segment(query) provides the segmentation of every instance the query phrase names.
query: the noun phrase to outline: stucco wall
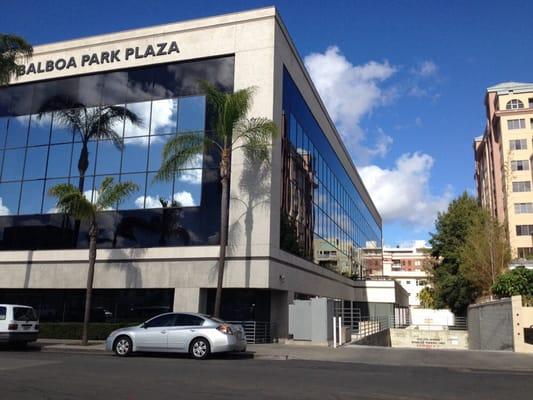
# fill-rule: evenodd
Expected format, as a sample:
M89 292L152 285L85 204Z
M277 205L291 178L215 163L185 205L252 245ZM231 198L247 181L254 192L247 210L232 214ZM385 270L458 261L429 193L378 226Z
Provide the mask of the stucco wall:
M513 351L514 346L513 335L513 329L512 304L511 299L503 299L495 301L473 305L468 308L469 349L478 350L502 350Z

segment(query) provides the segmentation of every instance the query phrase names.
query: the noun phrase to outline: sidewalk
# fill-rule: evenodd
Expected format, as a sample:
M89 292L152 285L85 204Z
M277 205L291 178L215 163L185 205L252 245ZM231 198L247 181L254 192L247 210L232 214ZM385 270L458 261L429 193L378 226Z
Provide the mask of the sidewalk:
M349 345L335 349L326 347L316 346L276 344L261 344L259 345L248 345L248 353L253 355L253 359L274 360L304 360L366 364L371 365L411 367L437 367L470 370L492 370L533 371L533 355L523 354L501 351L479 351L408 349L368 346ZM85 353L108 355L103 341L90 341L89 346L81 346L79 340L68 340L40 339L36 345L46 352L62 352Z

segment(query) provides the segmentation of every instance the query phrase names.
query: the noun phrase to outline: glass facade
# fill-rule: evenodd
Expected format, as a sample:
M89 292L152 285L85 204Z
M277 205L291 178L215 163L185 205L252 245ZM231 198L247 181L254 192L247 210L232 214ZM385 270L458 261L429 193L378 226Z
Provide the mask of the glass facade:
M313 261L318 264L350 275L357 274L358 268L363 262L362 250L366 248L380 248L382 237L381 225L373 216L358 190L341 163L337 155L316 121L291 77L285 69L283 84L283 108L285 119L283 146L283 190L281 231L281 245L284 249Z
M174 289L165 289L153 288L151 289L94 289L91 311L91 322L134 323L140 323L158 314L172 311L174 295ZM0 294L0 303L28 305L34 307L39 316L40 322L82 322L84 314L85 289L1 289Z
M56 184L68 182L80 188L89 199L96 201L96 190L107 175L119 181L135 182L140 189L123 203L100 215L101 239L100 247L144 247L174 245L218 244L220 204L217 155L207 149L170 182L155 182L154 177L161 163L161 152L167 140L184 132L200 131L209 136L211 120L199 83L207 81L226 91L233 91L234 57L221 58L161 65L12 86L0 90L0 249L87 248L87 226L77 226L72 219L56 213L54 199L47 195L48 189ZM71 117L84 122L103 118L113 111L113 105L126 113L113 119L108 130L98 124L91 135L82 134L82 129L72 129ZM126 116L129 111L141 119L134 124ZM169 207L173 200L178 203L178 207Z

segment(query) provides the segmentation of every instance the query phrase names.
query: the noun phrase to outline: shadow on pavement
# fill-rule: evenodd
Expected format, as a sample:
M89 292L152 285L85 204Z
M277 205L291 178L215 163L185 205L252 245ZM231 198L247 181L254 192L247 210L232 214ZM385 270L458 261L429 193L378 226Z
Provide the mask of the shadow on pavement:
M31 352L40 352L42 347L42 346L35 343L30 343L25 345L21 344L14 343L12 344L7 344L3 343L1 344L0 345L0 352L5 351Z
M254 358L254 352L235 352L233 353L216 353L209 356L208 360L248 360ZM189 359L193 359L186 353L165 353L143 352L136 352L131 357L161 358Z

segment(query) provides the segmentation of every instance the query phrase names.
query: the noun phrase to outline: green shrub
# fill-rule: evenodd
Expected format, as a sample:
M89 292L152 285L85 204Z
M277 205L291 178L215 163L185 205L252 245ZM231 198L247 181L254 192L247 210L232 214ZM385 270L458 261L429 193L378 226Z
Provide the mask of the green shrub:
M74 323L40 323L40 332L39 337L49 339L81 339L83 323L72 322ZM138 324L124 323L90 323L88 334L89 340L105 340L110 333L115 330L124 327L132 326Z
M508 297L516 295L529 296L533 296L533 270L527 269L523 266L520 266L512 270L508 271L501 275L496 279L496 283L492 287L492 293L500 297Z

